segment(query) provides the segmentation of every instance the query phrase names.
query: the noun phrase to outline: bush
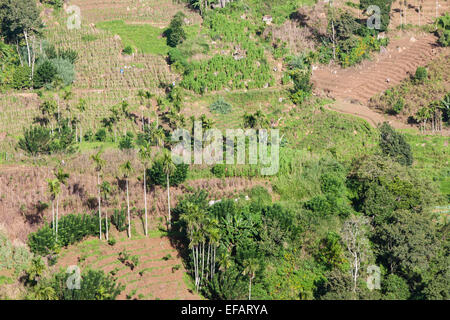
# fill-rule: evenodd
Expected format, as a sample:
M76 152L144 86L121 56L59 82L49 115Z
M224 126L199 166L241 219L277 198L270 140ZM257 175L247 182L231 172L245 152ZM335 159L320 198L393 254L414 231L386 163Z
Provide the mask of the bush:
M111 276L104 273L104 271L88 270L81 275L80 284L80 289L74 290L68 288L67 283L71 274L64 271L57 273L52 280L52 287L55 291L57 296L60 300L115 300L120 293L124 290L124 286L118 284L116 279Z
M128 227L128 225L126 222L126 214L124 209L115 209L113 214L111 217L111 222L116 228L119 232L125 231Z
M384 155L391 157L396 161L401 164L410 166L413 162L413 157L410 145L408 144L403 136L395 131L388 123L384 122L380 129L380 146Z
M99 236L99 219L97 215L81 214L70 214L60 218L58 222L58 241L53 233L52 225L46 225L37 231L29 235L28 244L32 252L37 254L44 255L51 254L58 250L59 247L73 244L82 240L86 237L91 235L94 236ZM102 218L102 230L106 230L106 221Z
M209 108L211 109L209 110L213 113L227 114L231 112L232 108L231 104L230 104L224 100L225 99L221 96L219 96L217 100L212 103Z
M127 132L127 134L122 137L119 142L119 149L122 150L129 150L134 148L134 145L133 140L134 136L131 132Z
M34 157L40 154L46 154L50 153L50 146L52 139L50 129L45 128L40 126L30 126L30 129L24 129L24 137L19 139L18 147Z
M226 170L226 166L223 164L215 164L211 169L212 174L216 177L219 178L224 178L225 176Z
M422 83L427 79L428 75L427 69L425 67L419 66L416 70L414 77L414 82L417 83Z
M31 70L32 69L27 66L19 66L15 68L12 79L12 83L11 84L14 89L19 89L30 88L31 86L31 79L30 81L31 74Z
M122 52L127 55L132 55L133 53L133 48L130 46L126 46L123 50Z
M37 67L36 73L33 80L34 80L34 87L36 88L40 88L46 85L50 85L54 81L55 77L57 74L57 70L53 63L49 60L45 60L44 62Z
M52 59L51 61L53 65L56 69L57 74L56 75L62 82L65 86L72 84L75 78L75 74L74 65L68 60L61 58L55 58L57 59Z
M100 128L95 134L95 140L100 142L104 142L106 141L107 133L105 128Z
M148 178L147 183L149 187L153 185L158 185L166 187L167 183L166 179L167 179L163 169L163 165L161 160L157 160L151 168L147 169L147 176ZM174 173L169 176L170 186L177 186L182 183L186 180L189 166L186 164L178 164Z
M184 21L185 15L180 11L174 16L168 28L165 33L165 35L167 38L167 44L171 47L175 47L183 42L187 37L183 27L185 25Z

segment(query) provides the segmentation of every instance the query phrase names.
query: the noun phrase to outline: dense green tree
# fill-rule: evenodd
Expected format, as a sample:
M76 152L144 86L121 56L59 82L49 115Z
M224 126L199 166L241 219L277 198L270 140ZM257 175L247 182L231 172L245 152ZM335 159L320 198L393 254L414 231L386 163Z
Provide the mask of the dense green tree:
M401 164L410 166L413 162L413 157L410 145L406 142L405 138L401 134L397 132L386 122L384 122L379 129L380 131L380 146L384 155L391 157Z
M165 35L167 38L167 44L172 47L175 47L184 41L187 37L185 32L183 28L185 24L184 20L186 17L183 12L179 11L175 15L171 21L169 26L167 30L165 31Z

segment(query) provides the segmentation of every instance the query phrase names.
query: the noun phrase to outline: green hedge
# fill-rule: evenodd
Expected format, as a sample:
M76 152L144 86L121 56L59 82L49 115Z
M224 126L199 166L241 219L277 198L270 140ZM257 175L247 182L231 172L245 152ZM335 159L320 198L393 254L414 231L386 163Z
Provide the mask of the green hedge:
M44 255L54 252L60 247L68 246L68 245L73 244L82 240L88 236L99 236L99 218L94 213L93 215L87 214L70 214L60 218L58 224L58 238L56 241L56 236L53 234L52 225L46 225L37 231L29 235L28 244L32 252L37 254ZM102 218L102 230L106 230L106 221Z

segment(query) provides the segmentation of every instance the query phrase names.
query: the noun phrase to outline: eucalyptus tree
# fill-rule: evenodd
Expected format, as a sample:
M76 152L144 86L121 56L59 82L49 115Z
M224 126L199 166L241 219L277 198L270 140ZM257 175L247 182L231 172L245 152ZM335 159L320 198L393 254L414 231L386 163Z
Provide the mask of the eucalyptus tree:
M141 146L139 152L139 156L141 161L143 165L143 170L144 174L143 179L144 199L145 221L145 235L148 236L148 218L147 197L147 186L146 171L150 164L152 156L151 147L149 143L148 142L144 142Z
M96 154L91 155L91 159L94 163L95 167L95 171L97 172L97 178L98 198L98 207L99 227L99 238L101 241L102 237L101 216L101 192L100 175L103 169L106 164L106 162L101 156L103 152L103 150L99 150Z
M170 195L170 175L171 175L175 172L176 168L175 164L173 162L172 157L169 151L165 149L162 160L163 168L163 170L166 175L167 201L168 199L168 228L171 222L171 216Z
M128 237L131 238L131 218L130 213L129 192L129 178L134 171L134 170L130 161L128 160L120 166L120 169L126 182L126 191L127 207L128 227Z

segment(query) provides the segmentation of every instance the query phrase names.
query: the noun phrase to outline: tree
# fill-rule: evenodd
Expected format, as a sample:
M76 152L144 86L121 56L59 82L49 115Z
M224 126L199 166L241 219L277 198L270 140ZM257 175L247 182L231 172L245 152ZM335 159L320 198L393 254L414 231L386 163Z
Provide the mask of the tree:
M131 219L130 214L129 193L129 178L134 171L134 170L130 161L128 160L123 164L121 165L120 169L125 179L126 183L126 189L127 207L128 227L128 237L131 238Z
M183 28L185 24L184 20L186 16L183 12L179 11L175 15L171 21L169 26L165 33L165 34L167 38L167 44L172 47L175 47L184 41L187 37L185 32Z
M101 220L102 220L101 216L101 192L100 175L103 168L106 164L105 160L101 158L101 156L103 152L104 151L100 150L96 153L97 154L91 155L91 160L94 162L95 166L95 170L97 173L97 178L98 198L98 206L99 226L99 238L101 241L102 237L102 233Z
M151 160L152 154L150 144L146 141L141 147L139 153L140 158L144 168L143 184L144 194L144 199L145 221L145 235L148 236L148 224L147 193L147 185L146 172Z
M171 223L171 217L170 196L170 183L169 176L175 172L176 168L175 164L173 163L171 155L169 151L165 151L167 152L164 152L162 160L163 170L166 176L167 185L167 189L168 209L168 227Z
M50 145L52 141L51 133L49 129L39 126L30 126L30 129L24 129L24 137L19 139L18 143L18 147L33 156L36 156L40 154L46 154L50 153Z
M393 0L360 0L360 9L362 9L365 13L369 7L370 6L374 5L379 7L381 12L380 23L380 30L377 31L383 32L386 31L389 25L390 19L390 15L391 7Z
M85 99L80 99L76 107L78 110L79 111L78 116L78 123L80 123L79 130L79 141L81 144L83 136L82 133L82 128L81 124L80 115L82 118L85 111L86 111L87 103ZM78 127L77 125L76 129L76 131Z
M399 163L403 165L411 166L413 162L413 157L410 145L406 141L402 134L396 132L387 122L384 122L380 128L380 146L384 155L388 156L392 158Z
M53 231L56 236L56 240L57 240L58 228L58 206L57 204L56 215L55 217L55 213L54 202L57 198L60 192L60 181L57 179L49 179L47 180L48 186L48 190L50 194L51 198L52 208L52 223Z
M357 216L353 216L345 221L342 230L342 238L347 248L350 257L349 261L351 274L352 274L353 286L353 293L356 294L357 287L359 274L360 274L361 264L365 259L367 255L368 245L368 241L366 237L367 229L368 225L368 221L366 217Z
M100 190L102 198L106 201L104 202L108 201L109 195L111 194L112 190L110 183L106 181L103 181L100 187ZM105 210L105 216L106 240L109 240L108 218L107 210Z
M0 0L0 29L1 31L8 41L18 44L22 37L25 39L27 50L27 61L30 68L32 67L32 58L30 44L30 36L38 32L42 24L40 17L40 13L35 0Z
M249 294L248 299L251 300L251 296L252 280L256 277L256 273L259 269L259 263L257 259L255 258L251 258L244 260L243 264L244 268L243 275L248 275L249 279Z

